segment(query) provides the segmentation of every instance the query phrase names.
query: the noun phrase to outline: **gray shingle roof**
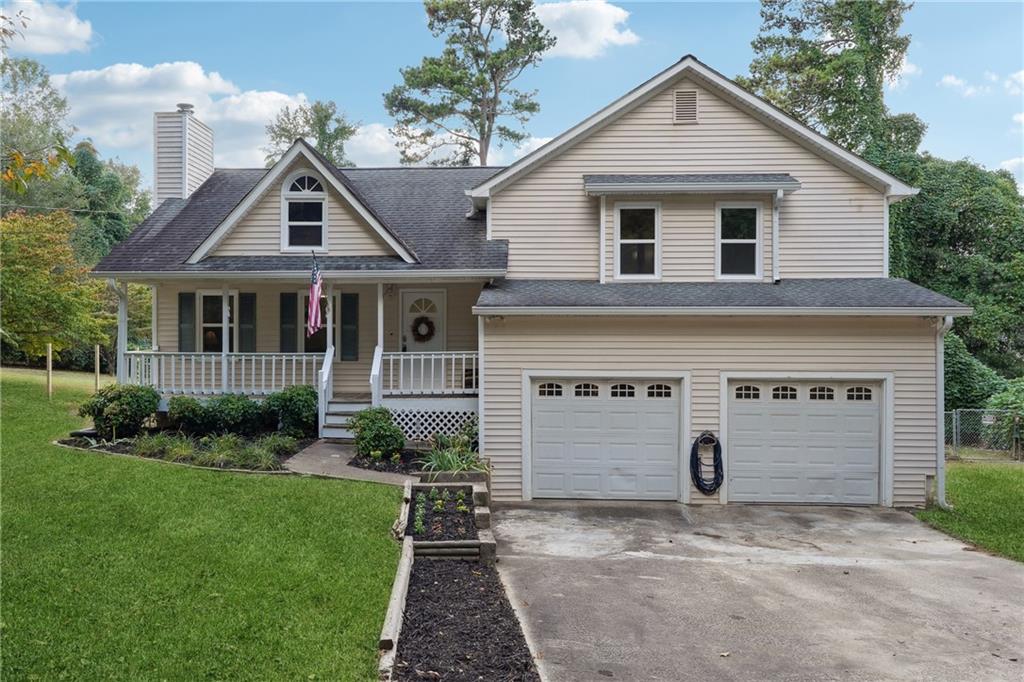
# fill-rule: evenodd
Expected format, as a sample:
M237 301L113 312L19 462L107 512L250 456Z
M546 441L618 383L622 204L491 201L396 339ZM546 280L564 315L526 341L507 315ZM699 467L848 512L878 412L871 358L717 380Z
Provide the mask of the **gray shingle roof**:
M445 168L411 167L407 168L337 169L339 178L419 258L416 264L406 264L398 258L318 258L323 269L334 269L331 265L354 269L415 270L504 269L507 261L507 242L499 240L487 242L484 216L466 217L472 205L463 192L501 170L494 167ZM266 169L219 169L186 200L168 200L94 268L94 272L203 272L276 269L308 271L310 259L302 256L238 257L213 257L196 264L186 264L187 259L267 173Z
M970 309L963 304L902 279L868 278L844 279L803 279L783 280L778 284L754 282L713 282L601 283L593 281L565 280L498 280L484 288L477 303L480 308L530 308L547 307L566 308L589 307L691 308L751 307L764 308L881 308L938 309L967 313Z

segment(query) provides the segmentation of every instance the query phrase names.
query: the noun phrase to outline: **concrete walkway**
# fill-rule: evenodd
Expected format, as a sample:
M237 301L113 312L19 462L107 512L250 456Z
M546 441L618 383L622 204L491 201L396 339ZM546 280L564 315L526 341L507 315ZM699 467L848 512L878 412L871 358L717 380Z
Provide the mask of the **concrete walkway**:
M376 482L401 486L407 481L416 481L416 478L402 474L374 471L348 465L348 461L355 455L354 445L344 443L336 443L319 440L286 461L284 465L286 469L296 473L344 479Z
M493 515L500 573L548 682L611 680L860 680L1024 680L1024 564L987 555L922 524L906 512L878 508L731 506L684 507L678 504L533 502L523 506L503 505Z

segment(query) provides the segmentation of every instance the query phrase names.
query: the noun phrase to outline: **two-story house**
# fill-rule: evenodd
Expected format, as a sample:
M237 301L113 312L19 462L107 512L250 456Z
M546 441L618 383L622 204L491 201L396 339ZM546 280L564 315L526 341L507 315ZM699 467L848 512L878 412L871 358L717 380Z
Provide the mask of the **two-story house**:
M154 115L156 211L94 270L123 294L126 281L149 284L153 293L153 349L120 353L119 380L154 385L163 395L234 392L261 395L298 382L318 387L324 437L344 437L346 416L368 404L388 406L410 439L450 429L474 413L480 417L480 448L492 464L495 499L570 498L659 499L686 501L922 505L933 477L942 475L942 345L952 316L969 314L967 306L888 274L888 206L917 191L791 118L689 55L532 153L506 168L335 168L301 139L270 169L214 169L212 132L186 108ZM713 497L693 489L688 464L693 439L707 429L721 442L726 481ZM310 338L303 332L313 255L324 273L327 328ZM122 296L120 335L126 337L126 301Z

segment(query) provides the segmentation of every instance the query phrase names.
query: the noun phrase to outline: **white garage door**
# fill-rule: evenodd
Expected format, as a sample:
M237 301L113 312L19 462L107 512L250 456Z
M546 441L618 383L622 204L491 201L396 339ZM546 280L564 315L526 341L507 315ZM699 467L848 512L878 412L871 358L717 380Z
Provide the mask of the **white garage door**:
M532 383L531 446L532 491L533 497L676 500L679 496L679 459L680 381L581 379L544 379Z
M727 477L730 501L831 504L876 504L879 500L880 457L880 422L881 386L873 383L859 383L763 381L737 381L729 385Z

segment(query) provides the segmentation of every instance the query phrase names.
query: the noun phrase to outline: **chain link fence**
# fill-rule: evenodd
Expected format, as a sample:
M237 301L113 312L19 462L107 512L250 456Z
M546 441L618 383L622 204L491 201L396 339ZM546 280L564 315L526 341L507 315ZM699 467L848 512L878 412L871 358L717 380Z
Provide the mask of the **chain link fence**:
M1024 422L1019 415L1009 410L973 409L959 409L945 412L945 438L947 458L976 461L1024 460Z

